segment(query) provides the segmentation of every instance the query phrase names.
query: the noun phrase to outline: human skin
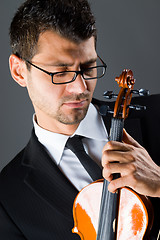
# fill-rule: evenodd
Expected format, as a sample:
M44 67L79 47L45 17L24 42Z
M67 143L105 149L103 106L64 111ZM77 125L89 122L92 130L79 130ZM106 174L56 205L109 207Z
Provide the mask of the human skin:
M16 82L22 86L27 88L30 98L34 107L38 124L43 128L53 132L68 135L72 135L77 128L80 122L85 116L93 94L96 84L96 80L85 81L79 74L74 82L62 85L56 85L52 84L50 76L43 72L31 66L31 71L27 70L25 62L14 55L10 55L10 67L12 76ZM80 70L82 66L89 67L95 66L97 57L95 46L95 41L94 36L88 39L79 43L75 43L62 37L53 31L47 31L40 35L37 46L37 52L31 61L38 66L50 72L56 72L68 70Z

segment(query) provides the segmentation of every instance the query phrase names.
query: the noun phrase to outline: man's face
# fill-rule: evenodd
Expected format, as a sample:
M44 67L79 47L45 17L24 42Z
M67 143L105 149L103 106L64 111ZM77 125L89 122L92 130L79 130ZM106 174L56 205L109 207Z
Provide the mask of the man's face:
M96 80L91 80L85 81L80 74L78 75L75 81L64 85L54 85L51 81L51 77L45 73L31 66L30 71L27 71L26 82L27 89L36 113L38 124L42 127L51 131L67 134L71 131L75 131L80 122L85 116L93 94L96 84ZM93 37L78 44L66 39L51 31L47 31L40 35L37 47L37 52L31 61L36 65L50 72L54 72L79 70L83 67L92 67L95 63L97 56L95 49L95 41Z

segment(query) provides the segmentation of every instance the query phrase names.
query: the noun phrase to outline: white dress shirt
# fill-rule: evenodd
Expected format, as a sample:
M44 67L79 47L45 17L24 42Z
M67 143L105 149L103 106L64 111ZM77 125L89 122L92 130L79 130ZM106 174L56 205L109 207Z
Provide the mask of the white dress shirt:
M75 187L80 191L84 187L89 184L93 181L78 159L75 155L71 150L66 148L65 145L69 137L69 136L51 132L47 130L43 129L36 123L35 118L35 114L33 117L33 122L35 130L35 133L40 143L44 145L49 154L53 161L57 164L59 168ZM82 120L74 134L72 136L76 135L80 135L85 137L83 140L84 146L86 151L94 161L96 161L101 167L101 162L102 150L104 146L108 140L108 134L105 127L101 116L99 115L97 110L93 104L90 104L86 117Z

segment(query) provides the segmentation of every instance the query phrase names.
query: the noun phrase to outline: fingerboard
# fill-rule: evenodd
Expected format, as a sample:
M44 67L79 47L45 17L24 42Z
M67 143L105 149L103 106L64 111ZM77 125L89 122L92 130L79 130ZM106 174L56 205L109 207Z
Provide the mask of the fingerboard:
M114 194L108 191L108 181L104 179L102 194L100 210L98 227L97 236L96 240L115 240L116 238L117 232L116 234L117 224L118 209L119 201L119 193L114 193ZM112 118L111 124L111 128L109 141L116 141L120 142L122 141L122 137L124 124L124 120L120 119ZM114 174L113 178L115 179L119 177L119 174Z

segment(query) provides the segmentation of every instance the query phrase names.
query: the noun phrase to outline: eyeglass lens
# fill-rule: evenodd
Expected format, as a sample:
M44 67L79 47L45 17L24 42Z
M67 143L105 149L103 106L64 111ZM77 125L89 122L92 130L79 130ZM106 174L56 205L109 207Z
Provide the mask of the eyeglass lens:
M105 67L100 59L99 58L95 64L94 65L96 66L90 67L84 67L81 69L81 73L80 73L85 80L87 80L99 78L103 77L105 73ZM60 72L53 75L52 78L53 83L67 83L75 80L78 74L76 72L72 71L63 71L65 72Z

